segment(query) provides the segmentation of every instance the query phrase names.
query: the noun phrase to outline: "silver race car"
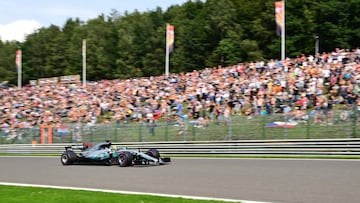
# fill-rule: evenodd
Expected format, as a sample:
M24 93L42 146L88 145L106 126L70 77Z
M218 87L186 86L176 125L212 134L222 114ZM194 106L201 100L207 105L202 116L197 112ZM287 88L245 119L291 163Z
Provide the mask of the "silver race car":
M109 141L105 141L107 142L97 143L98 144L85 143L82 145L74 145L66 146L64 151L61 156L61 162L63 165L82 164L96 164L113 165L117 164L121 167L124 167L136 165L160 165L165 164L171 162L170 157L161 157L159 151L156 149L149 149L145 152L141 152L141 150L132 150L125 148L117 148Z

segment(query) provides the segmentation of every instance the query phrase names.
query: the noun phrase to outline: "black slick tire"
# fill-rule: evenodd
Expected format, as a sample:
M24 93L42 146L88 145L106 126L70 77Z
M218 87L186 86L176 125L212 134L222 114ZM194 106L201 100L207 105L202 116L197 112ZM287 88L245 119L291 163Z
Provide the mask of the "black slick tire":
M128 152L122 152L124 153L120 153L120 155L118 157L119 166L122 167L124 167L131 166L133 161L133 156Z
M159 159L160 158L160 154L158 150L156 149L150 149L144 153L154 158Z
M70 165L74 163L76 159L76 154L72 151L67 151L62 154L60 160L61 158L61 163L64 165Z

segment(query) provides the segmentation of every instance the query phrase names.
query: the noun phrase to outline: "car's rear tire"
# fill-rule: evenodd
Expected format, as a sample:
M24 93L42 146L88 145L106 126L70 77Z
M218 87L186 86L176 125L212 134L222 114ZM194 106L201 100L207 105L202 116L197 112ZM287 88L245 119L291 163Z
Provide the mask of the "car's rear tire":
M128 152L122 152L124 153L120 153L120 155L118 157L119 166L122 167L124 167L131 166L133 161L133 156Z
M159 159L160 158L160 154L158 150L156 149L150 149L144 153L154 158Z
M76 155L75 152L71 151L68 151L64 152L61 156L61 163L64 165L69 165L73 164L76 159Z

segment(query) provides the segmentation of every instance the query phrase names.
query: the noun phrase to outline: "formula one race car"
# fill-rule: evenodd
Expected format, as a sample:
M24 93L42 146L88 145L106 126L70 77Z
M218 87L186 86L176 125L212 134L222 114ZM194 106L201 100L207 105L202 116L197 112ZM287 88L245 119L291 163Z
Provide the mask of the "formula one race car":
M161 165L169 162L172 160L168 157L160 157L159 151L155 149L148 149L145 153L140 151L125 149L127 148L115 148L110 141L107 141L102 143L98 143L93 145L90 143L85 143L81 146L72 145L70 146L66 146L64 151L61 156L61 162L63 165L80 164L102 164L110 166L118 163L120 167L125 167L135 165Z

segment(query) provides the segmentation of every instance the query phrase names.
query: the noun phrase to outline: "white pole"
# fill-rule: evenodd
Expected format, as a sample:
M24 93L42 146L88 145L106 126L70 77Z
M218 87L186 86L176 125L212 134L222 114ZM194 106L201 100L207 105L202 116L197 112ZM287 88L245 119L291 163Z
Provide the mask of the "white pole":
M282 8L283 14L282 22L283 28L281 31L281 60L285 60L286 57L285 52L285 27L286 29L285 22L285 0L283 0Z
M83 88L86 88L86 41L87 40L83 39L82 44L82 54L83 72L82 70L83 74Z
M315 38L315 57L319 52L319 36L316 35Z
M165 78L168 78L169 76L169 49L168 45L169 47L168 40L168 28L169 24L167 24L166 27L166 51L165 66Z

